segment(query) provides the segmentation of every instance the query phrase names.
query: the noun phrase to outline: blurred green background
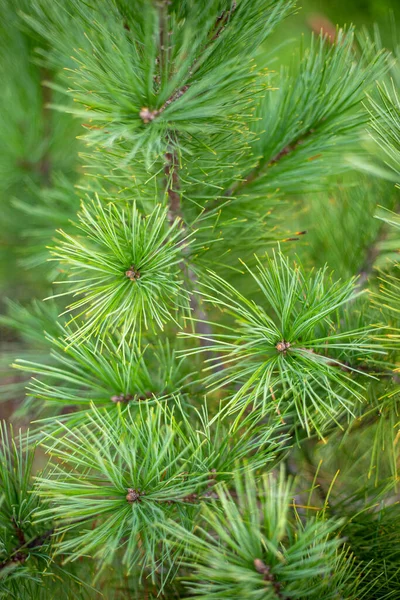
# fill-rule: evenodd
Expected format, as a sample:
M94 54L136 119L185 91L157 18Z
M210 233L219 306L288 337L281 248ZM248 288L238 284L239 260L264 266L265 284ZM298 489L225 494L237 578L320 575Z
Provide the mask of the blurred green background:
M374 24L378 24L381 32L383 41L387 45L393 45L394 23L399 22L400 12L400 3L395 0L305 0L299 3L300 8L296 16L292 17L286 24L286 27L290 33L296 35L300 32L305 32L309 31L311 26L316 23L317 17L327 19L333 24L343 25L352 23L359 27L364 25L371 29Z

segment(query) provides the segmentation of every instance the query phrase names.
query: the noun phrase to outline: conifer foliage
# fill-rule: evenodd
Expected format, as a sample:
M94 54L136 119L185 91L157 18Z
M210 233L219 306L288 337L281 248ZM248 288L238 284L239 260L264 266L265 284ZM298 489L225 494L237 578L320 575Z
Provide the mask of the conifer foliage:
M320 598L375 599L400 597L400 540L397 503L399 407L399 352L398 191L391 183L400 173L400 105L395 82L399 80L396 57L350 27L302 39L289 65L277 69L276 35L297 8L294 0L1 0L0 69L6 86L1 105L0 200L6 225L1 249L8 300L0 319L1 330L10 338L1 355L1 398L16 404L15 420L22 428L2 425L0 452L0 599L94 598L315 599ZM372 165L390 182L355 172L355 165Z

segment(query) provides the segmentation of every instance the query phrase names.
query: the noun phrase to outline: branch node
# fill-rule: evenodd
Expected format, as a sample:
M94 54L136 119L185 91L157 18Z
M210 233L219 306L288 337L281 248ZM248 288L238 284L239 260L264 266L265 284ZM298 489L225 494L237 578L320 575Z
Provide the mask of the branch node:
M274 576L271 571L270 567L264 563L261 559L257 558L258 559L254 559L254 566L257 572L263 576L264 581L270 582L274 589L275 593L277 597L283 600L285 598L281 591L281 584L277 581L276 581Z
M125 272L126 277L130 279L132 281L137 281L140 277L141 275L139 270L133 265L131 265L129 269Z
M147 107L144 107L140 110L139 115L145 125L151 122L158 116L159 112L158 110L152 110Z
M118 395L114 395L111 397L111 401L114 403L126 403L130 402L133 398L134 397L130 394L124 394L122 393Z
M132 488L128 488L128 492L126 496L126 499L128 503L132 504L136 502L140 502L141 498L144 494L144 492Z
M277 342L276 346L277 351L280 353L286 354L287 350L291 347L291 343L284 340Z

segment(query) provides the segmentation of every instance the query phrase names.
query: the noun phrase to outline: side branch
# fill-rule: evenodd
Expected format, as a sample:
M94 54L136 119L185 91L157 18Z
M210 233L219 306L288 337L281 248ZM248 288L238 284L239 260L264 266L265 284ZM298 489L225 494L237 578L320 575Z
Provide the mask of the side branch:
M165 155L165 163L164 172L167 182L167 186L166 190L169 198L169 219L171 224L178 218L182 218L181 211L181 201L179 189L179 179L177 161L177 157L175 152L167 152Z
M158 63L162 72L165 65L168 61L168 42L167 38L168 34L168 12L167 10L168 0L160 0L159 9L159 33L160 55ZM159 109L151 109L145 106L140 110L139 115L144 124L148 124L158 117L168 106L184 95L189 88L189 85L185 84L174 91ZM204 47L206 48L220 36L229 22L230 18L236 9L237 3L233 0L230 9L222 12L217 19L214 26L211 30L210 34L211 38L209 43ZM196 59L189 70L189 76L192 74L198 61Z
M170 225L177 219L180 219L185 230L187 229L183 219L181 207L181 198L179 177L178 164L176 152L170 151L165 154L165 162L164 173L166 177L166 191L169 201L169 210L168 214ZM201 306L198 298L196 294L192 292L190 302L193 313L196 317L198 333L204 336L211 336L211 331L210 325L206 322L207 316ZM182 271L186 273L192 288L195 288L198 281L197 276L187 261L182 261L181 264ZM201 342L203 346L205 342Z
M383 222L373 243L368 247L366 255L364 261L358 273L358 287L363 288L368 281L371 276L373 272L374 265L376 260L379 256L380 252L380 246L382 242L384 242L387 237L388 233L388 229L385 222Z
M265 161L260 162L243 180L237 182L222 194L224 196L231 196L238 191L247 185L253 183L257 178L266 173L269 168L280 162L281 159L290 155L310 137L315 131L315 129L310 129L301 136L293 140L280 150L273 156Z
M26 544L25 536L23 532L13 519L13 523L16 533L16 537L18 538L19 544L14 550L10 559L0 563L0 572L4 569L16 564L23 564L26 560L28 558L29 550L33 550L41 547L48 539L54 533L54 529L51 529L36 537Z

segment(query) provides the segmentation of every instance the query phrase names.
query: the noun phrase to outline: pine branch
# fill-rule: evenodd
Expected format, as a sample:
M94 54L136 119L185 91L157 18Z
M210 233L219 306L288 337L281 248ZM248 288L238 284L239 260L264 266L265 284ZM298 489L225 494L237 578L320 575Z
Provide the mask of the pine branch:
M52 252L54 259L68 266L73 279L59 283L68 286L68 291L54 296L77 295L81 298L69 305L69 310L76 311L74 321L78 326L71 334L71 339L88 338L93 334L112 333L122 326L122 337L128 336L131 340L145 329L156 326L163 329L165 323L171 320L180 325L175 315L187 316L189 307L189 295L183 284L180 267L186 247L191 241L181 227L181 221L177 219L167 228L167 210L158 205L145 219L134 202L124 207L111 204L104 207L97 196L97 201L81 207L78 228L85 234L72 236L62 231L60 244ZM87 319L81 321L83 314Z
M68 224L51 256L59 266L60 298L73 295L65 314L74 314L65 328L50 323L51 358L17 362L18 367L35 375L29 385L28 405L42 417L40 438L53 461L32 481L33 453L15 445L0 454L0 482L4 491L0 572L13 597L58 596L54 576L54 594L28 586L41 584L60 568L47 551L77 566L84 580L92 579L92 564L103 596L151 597L167 595L165 584L179 580L193 600L260 598L264 600L362 598L378 588L368 578L368 561L358 565L343 547L340 501L335 497L334 516L327 509L330 491L314 466L313 438L364 415L388 411L387 428L378 423L372 458L382 438L396 461L397 391L388 372L397 361L397 332L387 341L385 327L353 304L362 292L386 235L382 229L366 253L359 277L334 281L326 268L312 270L307 256L303 265L290 261L280 252L269 254L267 244L282 237L269 214L285 194L321 189L347 168L343 153L356 142L367 118L360 105L367 87L386 71L386 55L370 46L357 55L352 31L312 39L309 49L300 48L298 66L282 71L276 91L266 71L258 72L263 45L274 26L293 10L293 0L117 0L98 2L36 0L25 20L48 43L40 59L55 76L49 88L72 95L74 102L56 108L73 114L85 123L87 169L77 184L96 200L83 203L74 233ZM305 453L295 468L313 476L320 499L315 508L296 504L302 493L289 476L273 468L296 438ZM35 165L48 188L55 165L48 154L54 133L43 113L45 147ZM72 190L66 189L58 211L46 212L58 202L56 195L42 196L42 222L64 222ZM397 277L381 293L392 311L400 311ZM42 88L42 110L59 95ZM393 163L398 136L394 130L389 148ZM28 568L7 569L33 556ZM48 233L38 228L35 239L40 246ZM390 109L386 124L397 122L397 111ZM18 325L30 333L28 318ZM184 334L171 344L178 327ZM21 200L30 216L30 202Z
M228 388L228 412L239 412L251 405L263 414L278 407L283 417L294 408L298 421L309 433L313 427L322 436L323 425L337 420L342 412L353 413L352 402L363 401L364 385L355 378L361 376L372 378L373 374L353 366L353 361L359 359L368 365L380 364L376 357L386 354L384 340L375 339L382 327L376 326L346 331L337 316L340 309L353 299L356 294L355 279L346 282L328 282L325 269L315 272L313 277L307 276L300 265L293 266L280 254L274 254L272 259L266 258L254 271L244 265L258 287L262 303L256 304L215 273L209 272L209 280L200 287L204 300L234 318L232 324L214 324L216 333L210 338L205 338L211 345L185 351L186 357L201 351L218 352L218 357L209 360L224 367L223 371L206 374L204 381L214 389ZM271 390L278 402L271 403ZM232 391L231 385L236 387L236 392Z
M227 190L222 193L222 197L228 197L240 192L249 184L255 181L259 177L266 174L269 168L273 167L275 165L282 159L288 156L306 141L311 135L315 133L315 129L311 129L299 137L294 139L280 150L266 162L260 162L244 179L237 182ZM319 156L315 156L314 158L319 158Z
M169 201L169 206L168 217L171 224L178 220L183 224L184 231L188 231L184 222L181 207L181 201L178 165L178 161L176 152L167 152L165 156L165 164L164 171L166 178L166 188ZM190 264L190 254L184 251L184 258L180 266L187 276L190 283L191 291L190 302L192 313L195 319L196 330L200 335L208 337L213 333L205 312L201 305L197 290L198 284L198 277ZM208 343L201 339L200 342L203 345Z
M166 186L167 193L169 200L169 206L168 217L171 223L178 219L183 223L183 227L187 231L183 218L181 207L180 187L178 165L178 157L176 149L172 148L165 154L165 160L164 173L167 181ZM160 50L159 62L162 76L165 68L165 63L168 62L168 50L166 37L168 36L168 1L162 0L159 4L159 28ZM199 333L206 335L211 335L211 330L205 312L201 307L197 296L197 292L192 292L190 299L192 312L195 317ZM148 111L148 109L142 109L140 115L144 123L149 123L161 113L170 105L178 99L182 97L189 88L186 84L171 94L159 110ZM185 260L182 264L183 271L186 271L189 280L193 289L197 287L198 278L188 262ZM223 22L215 36L214 40L222 30L230 14L225 14L221 16ZM193 71L195 64L190 69L190 73ZM173 146L177 146L177 141L176 139Z
M135 411L128 408L107 413L93 408L87 426L72 429L61 425L58 434L49 436L45 443L46 448L57 460L38 480L38 493L51 501L50 507L37 512L38 523L52 514L59 524L60 532L70 533L58 543L59 552L68 554L70 560L86 553L90 548L102 564L110 563L117 552L122 552L123 561L129 571L138 566L155 570L161 563L172 564L178 559L174 549L164 537L163 524L170 519L191 531L197 513L200 499L209 501L215 497L213 487L217 481L229 481L245 456L248 464L238 471L258 468L274 457L275 453L282 445L282 439L277 440L276 427L262 425L250 415L240 425L226 424L220 412L210 423L205 404L200 412L190 411L177 401L171 409L156 400L152 405L144 404ZM91 523L98 514L95 527L84 526Z
M27 560L28 556L27 551L41 548L54 533L54 529L51 529L34 538L30 542L26 542L23 531L15 525L16 533L19 540L19 544L12 552L12 557L8 560L0 563L0 571L18 563L19 564L23 564Z
M381 227L380 227L375 241L371 244L367 250L364 261L358 273L358 286L361 290L368 282L373 273L375 263L381 252L381 247L382 243L386 240L389 230L389 229L385 223L382 223Z
M322 593L323 599L342 597L355 599L361 583L353 560L343 548L338 533L338 523L333 519L329 519L320 511L317 518L308 518L304 524L297 516L297 505L293 506L294 484L281 472L275 475L264 475L257 483L252 475L235 478L235 486L232 492L221 484L218 489L218 509L212 505L203 505L203 523L197 530L197 535L171 523L166 525L168 534L179 540L187 542L189 559L184 562L194 570L185 582L189 593L196 599L216 600L220 598L240 599L257 597L269 600L295 598L319 599ZM334 562L334 569L328 566Z

